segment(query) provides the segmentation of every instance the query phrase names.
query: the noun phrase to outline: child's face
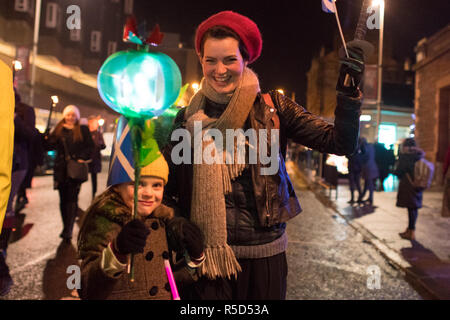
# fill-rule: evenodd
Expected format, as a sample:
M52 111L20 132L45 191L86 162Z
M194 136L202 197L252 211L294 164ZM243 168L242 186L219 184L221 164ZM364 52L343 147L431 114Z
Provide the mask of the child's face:
M145 217L149 216L162 202L164 187L164 180L160 178L147 176L143 176L140 180L140 183L138 191L138 208L137 212L140 216ZM129 183L124 183L118 186L118 191L125 203L128 207L133 208L134 204L134 181Z

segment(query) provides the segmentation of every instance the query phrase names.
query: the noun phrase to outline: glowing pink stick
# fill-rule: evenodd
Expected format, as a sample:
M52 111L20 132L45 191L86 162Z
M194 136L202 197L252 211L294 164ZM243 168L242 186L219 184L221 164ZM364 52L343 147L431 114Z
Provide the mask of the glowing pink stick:
M165 269L170 286L173 298L173 300L180 300L180 296L179 296L178 292L174 278L173 273L171 269L170 263L168 259L164 259L164 261Z

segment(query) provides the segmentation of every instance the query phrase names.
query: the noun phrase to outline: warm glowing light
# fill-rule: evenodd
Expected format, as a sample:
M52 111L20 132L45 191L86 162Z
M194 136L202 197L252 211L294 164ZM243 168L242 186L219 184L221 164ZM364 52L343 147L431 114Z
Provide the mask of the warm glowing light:
M16 60L14 60L12 64L13 64L14 70L17 71L22 70L22 63L20 61Z
M198 91L199 89L199 84L198 83L194 83L193 82L192 87L195 91Z
M280 93L284 95L284 90L280 89L276 90Z
M58 96L54 95L55 96L51 96L51 97L53 104L55 104L59 103L59 99Z
M101 119L98 120L98 122L99 126L103 126L105 122L105 120L101 118Z
M379 126L379 135L378 142L383 143L384 143L387 149L389 148L387 147L393 144L397 141L397 130L396 125L383 124Z
M384 0L373 0L372 3L372 7L381 6L383 3L384 5Z
M372 120L372 119L371 115L361 115L360 117L360 121L368 122Z

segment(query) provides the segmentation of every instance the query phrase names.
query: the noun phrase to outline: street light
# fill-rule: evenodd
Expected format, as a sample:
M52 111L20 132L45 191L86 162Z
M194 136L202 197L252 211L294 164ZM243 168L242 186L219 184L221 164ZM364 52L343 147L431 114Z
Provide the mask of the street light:
M199 90L199 84L195 82L195 84L194 82L191 86L195 93L196 92Z
M55 96L51 96L52 102L52 107L55 107L57 103L58 104L59 103L59 99L58 96L54 95Z
M22 63L18 60L14 60L12 61L13 71L13 86L16 87L16 82L15 75L16 77L16 72L22 70Z
M98 124L100 128L100 132L103 133L103 131L104 127L103 127L105 123L105 120L102 118L101 118L98 120Z
M284 90L280 89L276 90L281 94L284 95Z
M36 0L35 9L34 31L33 36L32 64L31 75L31 81L30 100L30 104L33 105L34 103L34 91L36 76L36 63L38 46L39 36L40 17L41 9L41 4L42 0Z
M382 93L382 73L383 45L384 23L384 14L385 4L384 0L372 0L372 7L376 7L379 6L380 23L379 38L378 62L378 74L377 97L377 115L376 138L377 142L379 138L379 128L381 120L381 115Z
M17 71L15 72L22 70L22 63L18 60L13 60L12 64L13 64L14 71Z

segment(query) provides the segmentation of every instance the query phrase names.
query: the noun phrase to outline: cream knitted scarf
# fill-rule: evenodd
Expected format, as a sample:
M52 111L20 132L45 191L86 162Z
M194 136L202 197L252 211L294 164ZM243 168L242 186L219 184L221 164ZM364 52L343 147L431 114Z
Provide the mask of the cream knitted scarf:
M191 206L191 220L198 225L205 235L205 252L206 260L200 268L200 273L211 279L235 276L242 270L232 250L227 242L225 194L231 192L231 181L238 177L246 167L245 163L239 164L237 160L236 143L234 140L234 160L232 164L226 164L225 159L219 163L205 164L203 158L201 164L193 164L193 186ZM187 129L194 135L194 121L202 121L202 136L209 129L219 129L225 141L226 129L242 129L251 109L260 90L257 76L249 68L245 68L239 84L233 94L227 95L218 94L203 78L201 85L201 90L192 98L185 115ZM228 104L222 115L217 119L209 118L203 111L205 104L205 97L219 104ZM202 141L202 149L194 145L194 150L203 150L207 147L211 149L213 154L225 157L229 156L225 150L221 151L222 145L218 151L213 140Z

